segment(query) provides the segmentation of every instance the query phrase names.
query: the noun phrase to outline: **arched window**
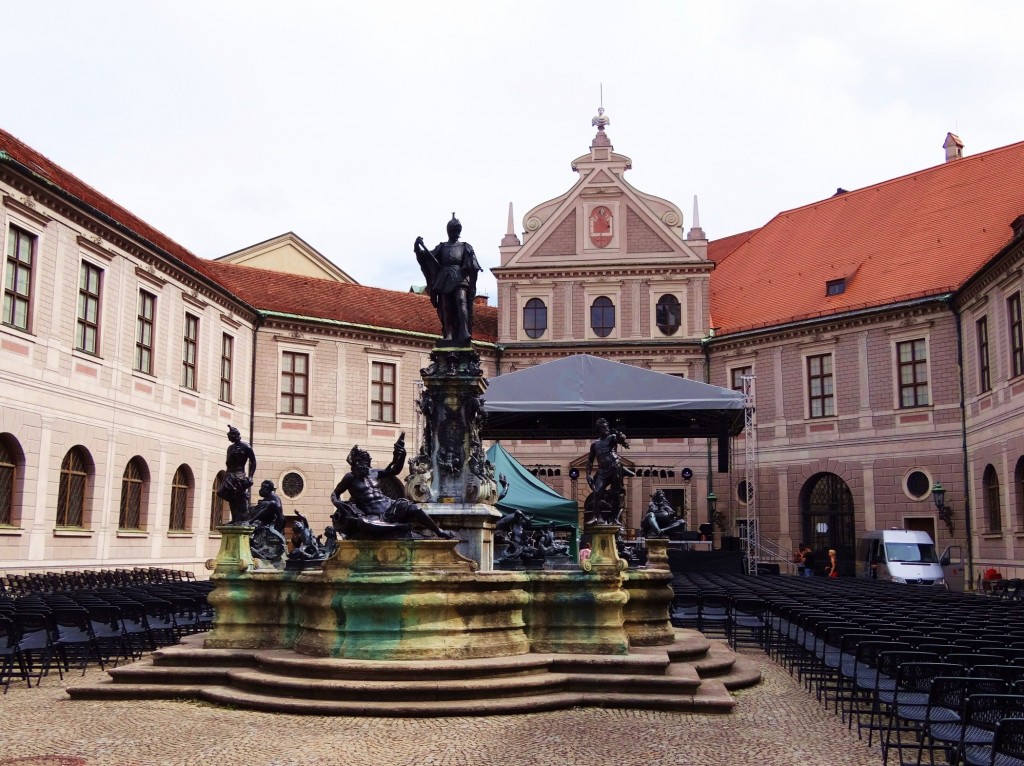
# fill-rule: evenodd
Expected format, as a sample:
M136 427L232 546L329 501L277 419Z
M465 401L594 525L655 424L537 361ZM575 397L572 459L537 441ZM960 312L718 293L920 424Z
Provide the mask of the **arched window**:
M226 472L222 471L217 474L212 486L211 509L210 531L216 531L216 528L226 523L230 518L230 507L227 501L221 498L217 493Z
M547 328L547 308L544 302L538 298L531 298L526 303L523 310L523 324L524 330L528 337L532 339L540 338L545 332Z
M985 469L983 476L983 489L984 505L988 528L989 532L1002 532L1002 526L999 485L998 477L995 469L990 463Z
M0 526L16 526L19 521L15 512L17 483L18 477L18 467L21 462L20 450L12 439L6 435L0 435Z
M658 301L656 308L656 321L658 328L662 334L669 336L674 335L679 329L681 322L681 306L679 301L673 294L664 294Z
M1020 457L1016 464L1014 475L1014 487L1016 498L1016 508L1017 526L1018 530L1024 529L1024 457Z
M608 337L612 332L615 326L615 307L612 301L606 296L600 296L593 301L591 308L591 327L595 335L599 337Z
M123 474L122 481L119 522L119 528L129 530L139 530L143 528L143 519L142 512L148 489L148 469L141 457L136 456L131 459L126 466Z
M58 504L56 522L57 527L84 527L87 523L85 508L89 476L91 472L91 460L84 448L76 446L69 450L62 462L58 492Z
M190 468L186 465L180 465L175 473L172 481L171 502L169 525L169 531L186 531L190 528L192 499L193 477Z

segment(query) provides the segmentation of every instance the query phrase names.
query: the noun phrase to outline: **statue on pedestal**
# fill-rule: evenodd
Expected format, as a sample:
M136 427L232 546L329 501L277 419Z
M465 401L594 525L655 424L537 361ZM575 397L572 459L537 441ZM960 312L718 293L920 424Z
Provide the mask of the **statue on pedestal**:
M406 457L403 432L395 443L392 462L384 469L372 470L370 454L355 445L350 452L347 460L352 469L338 484L331 496L331 500L336 509L332 517L334 529L349 539L406 539L415 537L414 527L427 528L436 538L453 539L456 535L440 528L420 506L404 498L392 499L383 493L379 483L381 479L397 476L403 468ZM340 498L344 492L349 492L350 500L345 502Z
M250 445L243 441L237 428L229 426L228 433L229 445L226 455L226 470L217 491L217 495L228 502L231 513L230 525L240 525L247 523L249 512L250 489L253 483L253 477L256 467L256 458Z
M592 492L587 501L591 507L590 523L620 524L625 492L623 478L634 474L621 463L617 451L619 445L629 450L629 445L623 433L612 430L605 418L599 418L595 424L598 434L596 439L592 442L587 460L587 482ZM596 461L598 471L592 472Z
M481 269L471 244L459 242L462 226L454 213L447 225L448 241L439 244L432 251L426 249L422 237L417 237L414 243L414 251L426 281L432 303L437 311L442 329L442 342L438 345L455 346L469 346L472 334L472 316L476 290L477 276Z
M254 526L250 541L250 546L254 556L266 561L275 562L281 559L286 549L286 542L283 535L285 521L281 499L276 493L276 487L272 481L266 480L261 483L259 493L261 500L251 508L245 523Z
M652 494L645 517L641 522L640 531L642 536L655 538L662 537L672 537L674 532L685 532L687 527L685 518L678 518L662 490L658 489Z

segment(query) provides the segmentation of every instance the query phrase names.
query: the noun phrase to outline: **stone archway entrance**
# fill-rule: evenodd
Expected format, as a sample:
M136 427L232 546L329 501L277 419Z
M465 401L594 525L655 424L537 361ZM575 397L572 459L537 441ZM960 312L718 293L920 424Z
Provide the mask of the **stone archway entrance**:
M802 488L800 498L802 521L803 541L812 547L816 555L816 574L823 574L827 569L829 548L837 551L838 570L841 576L849 577L855 575L855 531L853 498L849 487L841 477L832 473L820 473L811 477Z

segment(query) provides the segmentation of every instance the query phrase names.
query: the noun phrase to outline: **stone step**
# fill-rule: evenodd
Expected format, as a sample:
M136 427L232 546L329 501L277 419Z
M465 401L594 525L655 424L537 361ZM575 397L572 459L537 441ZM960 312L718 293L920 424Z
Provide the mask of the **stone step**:
M236 688L146 684L136 685L107 683L69 687L67 691L72 698L80 700L171 699L190 699L255 710L296 714L401 717L461 716L530 713L578 707L595 707L660 710L684 712L715 713L729 712L736 702L723 686L702 688L693 694L649 694L561 692L513 697L491 697L483 699L437 700L333 700L309 698L277 697L243 691Z
M703 712L728 712L736 704L729 691L757 684L762 676L756 661L734 653L724 642L711 641L695 631L678 630L673 645L635 648L627 655L526 654L506 657L452 661L372 661L310 657L283 650L203 649L201 638L153 653L149 658L109 670L109 682L68 687L71 699L193 699L257 710L328 715L443 716L533 712L584 706Z

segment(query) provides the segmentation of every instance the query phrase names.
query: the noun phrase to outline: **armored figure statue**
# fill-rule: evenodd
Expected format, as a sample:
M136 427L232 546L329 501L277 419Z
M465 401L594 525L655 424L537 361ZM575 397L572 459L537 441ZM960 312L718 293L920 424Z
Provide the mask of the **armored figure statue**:
M666 536L672 537L671 532L686 532L686 519L677 517L662 490L658 489L653 493L645 516L641 523L640 531L642 536L655 538Z
M403 432L394 445L393 460L386 468L377 470L371 468L370 454L354 445L347 459L352 470L344 476L331 495L331 501L337 510L331 517L335 530L351 539L384 538L407 538L413 536L413 527L424 527L439 538L454 539L454 533L441 529L431 517L418 505L404 498L392 499L381 491L379 481L384 478L397 476L403 468L406 457ZM343 501L340 496L347 491L350 496L350 501Z
M443 341L440 345L459 346L468 345L472 335L472 314L476 291L477 276L481 269L471 244L458 241L463 227L453 212L452 218L447 225L448 241L439 244L431 251L426 248L421 237L417 237L414 244L414 251L428 286L431 301L436 310L441 324Z
M256 468L256 460L252 448L242 440L239 430L229 425L228 433L229 445L226 455L226 471L217 491L217 495L228 502L231 513L230 524L237 525L246 523L249 512L250 489L253 483L252 478Z
M621 432L612 430L605 418L599 418L595 425L598 432L597 438L592 442L587 460L587 482L593 494L588 500L592 505L594 520L600 519L603 523L620 523L620 517L623 509L622 500L625 493L623 481L625 476L633 476L632 472L621 463L617 451L618 446L629 448L626 438ZM594 462L597 462L597 471L593 472Z

